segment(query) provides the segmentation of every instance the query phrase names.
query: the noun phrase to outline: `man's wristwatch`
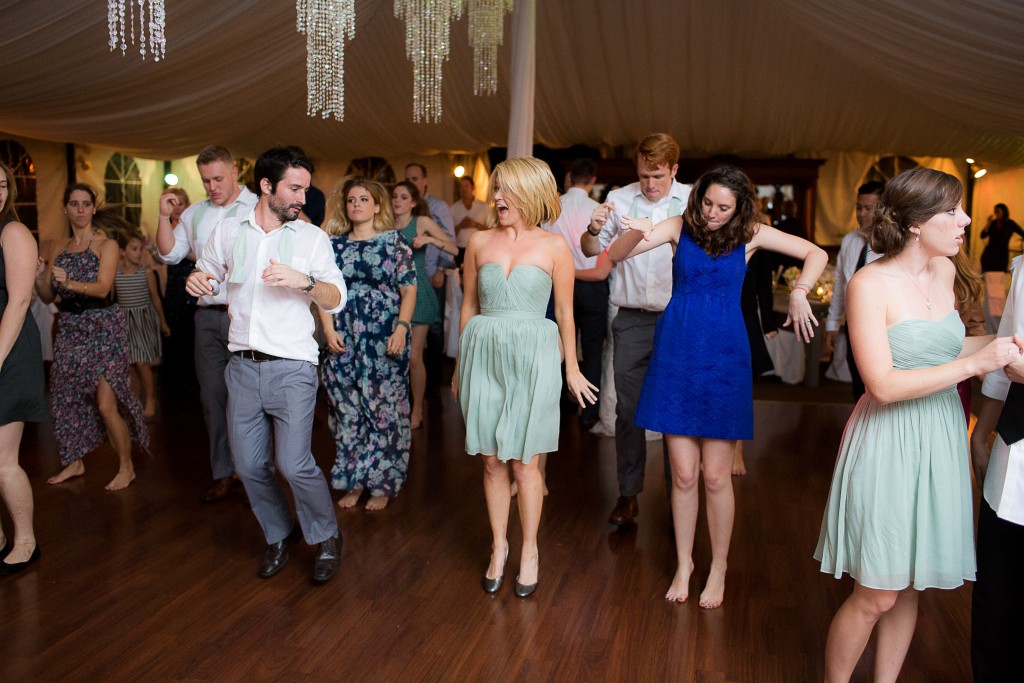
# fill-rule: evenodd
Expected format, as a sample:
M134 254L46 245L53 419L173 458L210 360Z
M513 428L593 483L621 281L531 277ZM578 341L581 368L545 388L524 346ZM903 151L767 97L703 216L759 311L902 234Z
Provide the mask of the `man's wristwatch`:
M307 293L311 292L314 288L317 281L311 274L306 275L308 283L307 286L302 288L302 291Z

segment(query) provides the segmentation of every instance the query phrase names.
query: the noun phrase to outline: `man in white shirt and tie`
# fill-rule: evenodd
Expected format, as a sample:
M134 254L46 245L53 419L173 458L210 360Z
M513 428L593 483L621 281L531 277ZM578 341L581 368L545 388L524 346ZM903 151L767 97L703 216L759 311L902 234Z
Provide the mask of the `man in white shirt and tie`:
M986 683L1019 680L1023 669L1018 649L1024 641L1024 437L1024 360L1019 360L1005 368L987 374L982 387L983 400L971 439L971 452L976 480L984 492L979 505L976 555L977 571L972 597L971 642L972 664L975 682ZM997 336L1024 339L1024 257L1016 257L1011 265L1012 281ZM988 447L988 439L993 430L997 431L991 452Z
M658 317L668 303L672 292L672 247L667 244L615 265L609 300L620 308L612 324L614 351L613 361L616 396L616 446L619 498L609 518L610 523L620 527L632 525L639 511L637 496L643 489L646 460L645 430L634 425L634 415L652 351L655 326ZM587 231L581 237L582 252L588 256L596 256L623 232L620 216L649 217L655 223L675 215L682 215L691 188L675 181L680 153L678 143L668 134L655 133L640 141L634 154L639 181L609 193L607 201L594 210Z
M161 198L156 243L163 261L170 265L177 264L191 253L198 258L215 226L225 218L245 216L257 202L256 196L246 188L238 185L238 171L231 152L224 147L212 145L201 150L196 162L208 198L187 208L181 215L178 225L171 230L170 216L178 200L174 194L164 194ZM224 371L230 356L227 348L228 318L225 294L222 290L218 294L199 297L195 318L195 368L200 388L200 398L208 433L213 484L201 498L207 504L225 498L237 481L229 450L225 409L227 398Z
M310 303L334 315L344 307L347 291L326 233L316 226L297 219L311 181L313 165L298 148L288 147L266 150L255 162L255 178L260 190L258 203L247 215L223 220L214 230L185 286L191 295L202 296L225 290L230 314L228 347L232 355L226 371L228 430L234 464L268 544L257 574L266 579L282 569L300 532L308 544L319 546L313 568L313 581L322 582L332 578L340 563L341 540L327 481L311 453L311 435L318 383L318 351ZM298 518L297 527L275 476L275 466L292 490Z

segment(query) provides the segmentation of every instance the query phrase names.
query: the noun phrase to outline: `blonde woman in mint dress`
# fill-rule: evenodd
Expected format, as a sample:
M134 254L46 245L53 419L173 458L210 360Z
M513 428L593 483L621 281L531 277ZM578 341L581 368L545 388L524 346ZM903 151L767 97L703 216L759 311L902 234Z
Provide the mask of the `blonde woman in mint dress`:
M885 257L862 268L849 283L847 303L848 323L855 359L867 388L850 417L843 436L815 556L823 571L838 577L847 572L855 581L853 592L836 613L829 630L825 653L825 681L848 681L874 629L878 631L874 680L896 681L915 630L919 592L927 588L954 588L975 577L972 505L966 425L955 384L963 379L998 369L1022 355L1013 338L965 337L953 290L955 267L950 258L959 251L969 219L961 207L962 189L956 177L922 167L904 173L887 182L871 231L871 248Z
M559 397L561 390L559 338L564 349L567 385L580 404L596 402L596 388L584 378L577 365L573 311L574 264L566 240L537 226L555 221L561 211L554 179L547 164L535 158L514 158L496 165L491 179L497 228L476 232L470 239L464 261L464 296L461 314L460 350L452 388L461 405L466 424L466 451L484 457L484 490L493 538L491 559L483 579L484 591L495 594L503 583L509 551L507 531L511 494L509 468L518 486L518 504L523 536L515 592L520 598L532 595L538 583L539 557L537 538L544 491L536 455L557 450L560 414ZM546 306L553 287L557 324L545 319Z

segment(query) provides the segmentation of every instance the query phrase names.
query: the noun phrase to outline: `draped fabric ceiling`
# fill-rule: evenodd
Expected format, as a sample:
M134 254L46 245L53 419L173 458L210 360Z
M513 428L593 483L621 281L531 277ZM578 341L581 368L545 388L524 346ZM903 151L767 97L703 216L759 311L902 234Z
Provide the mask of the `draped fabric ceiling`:
M688 155L734 154L756 156L848 152L977 158L993 165L1024 165L1024 15L1019 0L860 0L777 0L769 3L740 0L537 0L535 141L554 147L582 144L603 147L629 146L651 131L672 133ZM442 123L412 123L412 66L404 54L404 23L394 17L392 0L356 0L357 29L346 49L346 115L344 123L306 115L305 36L296 33L294 3L287 0L167 0L167 59L142 61L133 47L125 57L107 50L106 6L102 0L63 0L59 2L0 2L1 131L35 139L88 144L157 159L183 157L216 140L249 157L274 144L299 144L316 159L473 152L506 144L508 135L511 19L506 17L506 43L499 52L499 93L493 97L474 97L466 15L452 26L452 56L444 71Z

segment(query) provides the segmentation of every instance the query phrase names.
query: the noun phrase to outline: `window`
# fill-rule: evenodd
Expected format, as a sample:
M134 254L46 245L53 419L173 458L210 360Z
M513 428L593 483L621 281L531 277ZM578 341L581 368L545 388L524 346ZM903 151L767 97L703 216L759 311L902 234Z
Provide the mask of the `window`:
M140 226L142 185L140 174L137 165L131 156L114 153L106 165L104 182L105 190L105 203L108 207L113 208L130 224L134 226Z
M10 168L14 176L17 193L17 198L14 205L20 221L25 224L38 238L38 217L36 187L37 178L33 161L27 151L18 143L12 140L0 140L0 160Z

